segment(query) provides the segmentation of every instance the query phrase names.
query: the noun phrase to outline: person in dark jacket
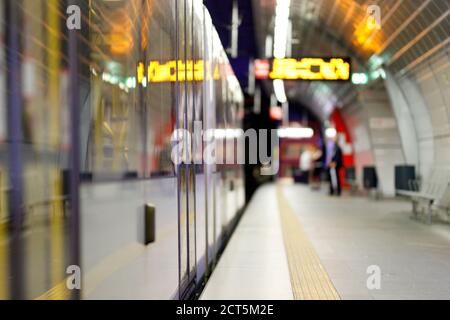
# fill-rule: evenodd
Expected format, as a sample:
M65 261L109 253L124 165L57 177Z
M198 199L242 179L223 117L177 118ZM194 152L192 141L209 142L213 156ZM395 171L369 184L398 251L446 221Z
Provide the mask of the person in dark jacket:
M330 195L334 195L341 196L341 183L339 173L343 166L343 153L341 148L339 145L339 139L335 139L333 154L329 166L329 169Z

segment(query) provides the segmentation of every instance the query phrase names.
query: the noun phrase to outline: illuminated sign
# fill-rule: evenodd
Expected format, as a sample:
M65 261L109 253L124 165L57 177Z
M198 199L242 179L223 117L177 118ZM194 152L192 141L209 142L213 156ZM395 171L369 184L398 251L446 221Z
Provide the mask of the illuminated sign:
M358 85L364 85L368 83L368 75L364 73L353 73L351 79L353 84Z
M269 60L255 60L254 63L254 70L255 78L258 79L268 79L270 72L270 64Z
M299 59L289 58L281 59L273 59L270 69L270 72L265 73L263 69L267 70L266 67L261 67L265 65L264 60L255 61L255 67L259 67L256 73L259 75L258 79L265 79L296 80L329 81L350 81L351 69L350 59L346 58L303 58Z
M294 80L349 80L350 76L350 63L341 58L332 58L327 61L321 58L304 58L299 60L293 59L274 59L272 69L269 75L271 79Z
M269 114L271 119L274 120L279 121L283 119L283 112L282 108L281 108L277 106L271 106L270 109Z
M139 84L147 82L150 83L164 83L180 81L203 81L205 78L205 68L206 70L206 78L217 80L219 79L219 65L214 65L210 62L205 63L203 60L193 61L188 59L186 62L178 61L178 67L175 59L167 62L154 61L150 61L147 70L147 74L145 74L145 67L143 63L139 63L137 69L137 80Z

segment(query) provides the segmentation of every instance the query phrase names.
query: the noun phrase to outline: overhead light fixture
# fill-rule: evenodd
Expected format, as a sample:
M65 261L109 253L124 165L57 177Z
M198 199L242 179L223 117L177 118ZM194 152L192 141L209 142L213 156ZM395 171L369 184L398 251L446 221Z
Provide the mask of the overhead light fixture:
M269 34L266 38L265 45L265 57L269 58L270 57L272 56L273 44L273 37L270 35Z
M365 73L353 73L351 79L352 83L356 85L365 85L367 84L369 79L368 80L368 75Z
M372 69L376 69L383 65L384 61L381 57L377 55L373 55L369 60L369 65L371 68Z
M271 119L277 121L281 121L283 118L283 109L278 106L271 106L270 109L269 114Z
M277 0L275 15L274 43L274 58L286 58L287 42L288 32L290 11L290 7L291 1L289 0Z
M275 95L278 101L282 104L286 103L287 101L284 84L283 80L281 80L277 79L273 81L273 84Z
M386 73L384 69L382 68L380 68L376 70L371 73L371 78L375 80L381 77L382 79L386 79Z
M242 134L242 130L238 129L215 129L214 132L214 137L217 139L230 139L239 138Z
M310 128L304 127L286 127L282 128L278 128L278 135L280 138L297 139L308 139L313 137L314 135L314 130Z
M327 128L325 131L325 136L330 139L334 139L337 135L337 130L334 128Z
M126 86L131 89L137 88L136 87L136 77L128 77L126 80Z

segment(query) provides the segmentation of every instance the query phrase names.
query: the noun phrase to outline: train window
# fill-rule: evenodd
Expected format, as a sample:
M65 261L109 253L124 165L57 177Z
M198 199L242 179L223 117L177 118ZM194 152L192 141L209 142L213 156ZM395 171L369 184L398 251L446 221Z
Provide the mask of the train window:
M90 38L91 50L88 57L90 68L89 98L84 109L84 128L91 133L85 140L85 171L93 172L94 177L105 178L135 177L144 178L165 175L174 176L174 169L171 159L171 136L175 126L175 81L159 82L153 81L150 66L169 64L175 60L174 25L173 7L171 2L140 1L139 0L110 2L94 1L90 12Z
M89 65L89 69L83 69L84 73L81 78L86 82L81 85L87 86L88 97L82 111L82 132L90 132L82 146L84 158L82 162L85 170L93 173L94 178L112 178L136 176L141 177L145 176L146 157L144 144L145 138L145 124L142 120L146 110L143 104L142 93L143 88L136 86L136 74L137 66L142 59L141 41L141 33L137 27L141 21L142 1L131 0L129 1L92 1L89 13L90 26L88 38L89 50L83 58Z
M70 237L64 217L69 215L67 190L63 180L68 168L68 155L70 146L69 105L69 81L67 43L67 32L61 13L61 2L57 0L24 0L22 1L2 1L0 8L0 33L2 37L0 55L0 240L0 300L5 294L5 278L9 283L11 297L35 298L63 281L67 262ZM22 249L15 253L15 258L7 262L4 236L10 240L12 247ZM56 298L66 298L71 295L64 289L57 293ZM46 254L36 254L37 247L41 251ZM6 228L7 223L17 227ZM26 263L29 259L32 263Z
M174 168L171 159L171 139L175 126L176 119L175 112L175 81L153 82L148 78L149 83L145 92L145 102L147 111L146 118L148 159L149 166L148 170L152 176L167 175L174 175ZM143 20L143 40L144 49L147 65L147 77L149 77L151 63L169 64L176 60L175 53L175 32L173 11L173 3L170 1L146 1L147 5Z
M194 61L196 64L201 63L206 64L206 60L204 54L204 44L203 40L204 36L204 31L202 27L196 27L199 26L203 26L203 11L201 2L194 2L193 22L194 26L193 30L194 34L193 39L194 39L193 54ZM193 99L194 105L194 121L201 123L204 129L203 118L203 83L199 81L194 81L194 95ZM194 163L202 163L203 148L202 137L200 137L200 141L196 140L193 144L193 158ZM196 170L202 173L203 167L202 166ZM197 140L199 137L195 137Z

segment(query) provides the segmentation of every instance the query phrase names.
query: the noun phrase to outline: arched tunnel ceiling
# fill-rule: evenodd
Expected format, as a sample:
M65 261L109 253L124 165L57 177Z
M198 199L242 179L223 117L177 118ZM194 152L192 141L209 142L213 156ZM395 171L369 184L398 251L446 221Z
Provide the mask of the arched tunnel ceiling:
M448 54L450 43L450 0L291 0L290 17L292 24L292 57L313 56L350 56L353 62L352 66L355 71L366 71L375 64L380 65L397 75L405 75L431 57L440 54ZM286 82L286 89L289 99L295 99L300 101L320 117L325 120L333 108L345 105L356 97L358 88L349 83L299 82ZM260 56L264 57L266 37L274 32L274 16L277 0L253 0L255 23L256 37ZM369 5L378 5L381 10L381 26L380 30L367 28L368 15L367 10Z

